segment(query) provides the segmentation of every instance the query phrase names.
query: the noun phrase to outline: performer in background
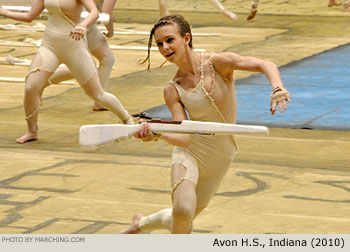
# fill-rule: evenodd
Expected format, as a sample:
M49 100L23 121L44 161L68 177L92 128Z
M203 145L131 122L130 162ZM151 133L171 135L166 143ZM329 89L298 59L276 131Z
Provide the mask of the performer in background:
M350 12L350 0L343 0L343 11L346 12Z
M227 123L236 123L236 97L233 73L236 69L264 73L269 80L272 88L270 109L273 115L279 106L280 113L287 109L286 103L291 101L289 93L284 87L277 66L271 62L252 57L246 57L230 52L203 54L198 54L193 51L191 29L187 21L180 14L162 17L154 26L150 34L148 56L142 63L148 62L148 66L150 70L150 48L154 37L160 53L168 61L177 65L178 71L164 90L164 99L172 115L172 120L188 120L186 110L191 120ZM207 206L214 195L231 165L237 150L237 145L233 136L213 136L174 134L155 134L151 132L149 124L145 124L134 136L145 141L162 140L174 146L172 157L171 175L172 195L172 208L168 208L147 216L140 213L135 215L130 226L119 233L129 234L143 232L148 232L159 229L167 229L172 233L190 233L192 229L192 222Z
M252 20L256 15L258 8L259 0L252 0L251 8L249 16L248 15L247 20Z
M108 44L105 37L109 38L113 37L114 33L113 14L113 10L117 1L118 0L96 0L94 1L98 8L101 12L109 14L110 18L109 23L105 25L107 32L103 32L103 36L99 29L98 30L96 23L87 28L86 36L88 44L88 48L91 54L99 61L98 72L99 77L102 87L106 92L108 88L109 78L114 65L115 59L113 53ZM49 79L48 85L53 84L59 84L60 82L68 80L74 78L67 67L59 67L53 75ZM93 111L102 111L107 109L102 107L102 106L95 102L93 106Z
M338 6L342 4L341 3L337 3L336 0L329 0L328 5L328 7Z
M217 0L209 0L222 14L231 19L234 21L238 21L238 17L233 13L229 11L226 10L221 3ZM162 17L167 16L169 15L168 6L166 0L159 0L159 4L160 16Z
M45 8L49 11L49 15L42 43L32 62L29 72L26 78L24 101L24 106L27 123L28 132L15 141L21 144L38 139L38 116L41 99L41 95L51 76L61 63L65 64L88 96L99 104L108 109L119 117L124 123L133 124L133 120L117 98L113 95L104 91L101 85L96 67L92 58L88 50L85 38L85 34L88 27L95 23L98 17L99 13L93 0L34 0L32 4L31 9L28 13L19 13L5 10L0 7L0 15L16 20L30 22L36 18ZM89 13L88 17L82 21L80 16L84 7Z
M350 0L343 0L343 10L345 12L350 12ZM342 3L337 3L336 0L329 0L328 5L328 7L338 6L342 4Z

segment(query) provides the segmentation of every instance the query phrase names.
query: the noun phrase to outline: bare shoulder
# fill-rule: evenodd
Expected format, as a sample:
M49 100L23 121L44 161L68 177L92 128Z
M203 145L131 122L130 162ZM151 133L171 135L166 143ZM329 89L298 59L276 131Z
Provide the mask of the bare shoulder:
M238 54L230 52L224 52L220 53L215 53L212 57L213 66L214 66L216 70L223 78L228 80L231 81L233 80L233 74L235 62L237 61L240 56Z
M180 98L178 93L176 89L173 85L170 84L164 88L164 93L163 91L164 98L166 103L172 103L180 101Z
M223 52L219 53L215 53L212 58L213 62L213 64L219 66L232 65L233 62L240 58L240 55L237 54L232 52Z
M179 95L176 89L173 85L169 84L168 86L164 88L164 99L166 104L172 115L172 119L175 120L186 120L187 116L185 112L184 107L182 103Z

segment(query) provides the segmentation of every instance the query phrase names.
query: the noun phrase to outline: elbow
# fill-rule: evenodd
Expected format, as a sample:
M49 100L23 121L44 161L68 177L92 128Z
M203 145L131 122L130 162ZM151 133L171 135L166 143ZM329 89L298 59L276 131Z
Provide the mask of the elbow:
M91 10L90 15L91 15L93 20L96 21L97 21L97 20L99 17L99 13L97 9L92 11Z
M268 70L274 70L278 69L277 65L275 63L268 61L264 61L262 65L261 63L260 70L260 72L266 72Z
M26 21L24 22L30 23L36 18L29 18L23 21Z
M25 15L21 21L29 23L30 23L37 17L30 15Z
M274 69L278 69L277 65L275 63L268 61L267 64L268 62L268 67Z
M185 149L188 147L188 144L184 143L181 143L176 146L178 146Z
M271 62L270 63L272 68L278 69L278 67L275 63Z
M179 147L186 148L189 146L191 139L192 138L188 135L184 135L182 140L181 142L181 146Z

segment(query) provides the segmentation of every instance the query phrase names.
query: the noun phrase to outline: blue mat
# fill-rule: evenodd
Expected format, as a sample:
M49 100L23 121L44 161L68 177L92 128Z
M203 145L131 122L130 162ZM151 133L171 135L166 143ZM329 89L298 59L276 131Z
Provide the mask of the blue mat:
M346 44L299 61L293 62L279 68L281 73L284 84L291 94L292 102L288 104L288 110L282 114L278 112L272 117L269 111L270 104L270 96L271 89L268 81L264 74L255 74L247 78L241 79L236 81L237 102L237 123L244 124L257 124L272 127L301 128L336 130L350 130L350 44ZM152 117L167 119L172 118L165 105L150 109L145 112Z

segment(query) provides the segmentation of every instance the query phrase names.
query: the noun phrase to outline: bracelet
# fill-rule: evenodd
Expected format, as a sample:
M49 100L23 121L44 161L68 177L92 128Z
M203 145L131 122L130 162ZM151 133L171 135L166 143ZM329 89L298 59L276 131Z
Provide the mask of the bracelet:
M282 91L282 88L281 88L279 86L275 87L272 91L272 94L274 94L280 91Z
M153 133L153 135L154 139L152 140L157 141L161 138L162 134L160 133Z

